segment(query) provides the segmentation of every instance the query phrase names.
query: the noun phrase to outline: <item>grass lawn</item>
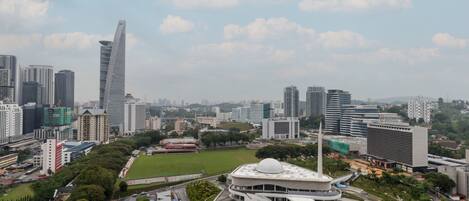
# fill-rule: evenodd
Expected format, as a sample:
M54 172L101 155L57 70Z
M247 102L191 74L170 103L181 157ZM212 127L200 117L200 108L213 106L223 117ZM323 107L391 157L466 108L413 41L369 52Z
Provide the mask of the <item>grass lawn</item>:
M12 188L7 190L7 191L4 195L0 195L0 201L7 201L16 200L18 199L30 195L28 196L33 196L33 190L31 189L31 185L33 184L28 183L30 184L21 184Z
M217 127L224 129L237 128L241 131L243 131L251 129L252 127L249 123L237 122L223 122Z
M402 184L396 185L392 185L382 184L366 178L362 176L353 182L352 185L353 186L360 188L367 192L376 196L382 198L383 201L392 201L399 197L400 199L407 200L412 200L412 198L410 190L408 186L400 185ZM430 200L430 197L426 194L422 194L420 198L420 200Z
M203 151L199 153L188 153L166 154L161 154L150 156L143 155L136 159L128 173L126 179L134 179L167 176L183 175L188 174L202 173L209 176L229 172L241 164L257 162L258 160L255 156L255 150L241 149L225 149L223 150L217 150Z

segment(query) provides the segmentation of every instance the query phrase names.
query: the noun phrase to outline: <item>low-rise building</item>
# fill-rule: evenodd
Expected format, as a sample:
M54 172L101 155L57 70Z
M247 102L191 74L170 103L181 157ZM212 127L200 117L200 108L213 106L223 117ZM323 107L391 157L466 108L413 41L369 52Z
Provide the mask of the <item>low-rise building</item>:
M18 154L17 153L14 153L10 154L3 156L0 157L0 168L4 168L17 163L18 158Z
M82 156L87 155L96 144L93 142L65 142L62 157L62 164L67 164L81 157Z
M150 117L146 119L145 124L145 129L148 130L160 130L161 128L161 118L160 118L156 116L152 117Z
M55 173L61 169L63 165L62 162L62 156L63 146L64 142L56 139L47 139L45 143L41 145L43 162L42 163L42 168L41 173L46 175L50 175L51 173Z
M196 121L200 124L210 126L214 128L216 128L218 126L219 122L217 118L215 117L196 117Z
M262 138L265 139L296 139L300 137L300 126L299 119L295 117L285 117L283 118L275 118L263 119L262 122Z

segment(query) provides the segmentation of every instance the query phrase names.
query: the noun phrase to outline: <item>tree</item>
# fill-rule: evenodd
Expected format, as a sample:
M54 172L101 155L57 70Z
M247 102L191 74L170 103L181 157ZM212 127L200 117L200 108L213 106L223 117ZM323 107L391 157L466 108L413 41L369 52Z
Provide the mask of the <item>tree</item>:
M104 190L101 186L95 185L82 185L84 186L80 186L74 190L73 190L69 199L73 201L81 200L84 199L92 201L104 201L105 199L105 195Z
M119 184L119 188L120 192L126 192L128 188L128 184L124 181L121 181Z
M444 192L446 193L450 193L452 189L456 186L455 182L448 177L448 176L441 173L432 172L424 175L424 178L430 183L431 183L434 188L438 187L439 188Z
M114 173L109 170L103 168L98 166L91 166L85 170L79 175L75 181L75 184L80 185L97 185L103 188L104 189L104 193L107 198L109 198L112 196L114 184L115 182L115 177Z
M218 175L217 181L222 182L220 183L225 183L227 181L227 177L223 174L219 176Z

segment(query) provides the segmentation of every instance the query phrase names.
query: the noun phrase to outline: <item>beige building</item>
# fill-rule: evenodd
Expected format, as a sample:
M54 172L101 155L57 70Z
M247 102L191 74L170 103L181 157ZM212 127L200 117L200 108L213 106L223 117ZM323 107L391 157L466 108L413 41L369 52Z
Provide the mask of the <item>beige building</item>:
M108 142L109 138L109 129L108 116L105 110L101 109L86 109L81 111L78 119L78 127L77 140L82 141L96 141L102 143Z
M154 116L156 117L150 117L145 120L145 129L148 130L160 130L161 128L161 118Z
M212 127L215 128L218 126L219 122L217 118L215 117L197 117L196 119L199 124L207 125Z
M181 134L185 131L187 126L186 123L183 118L177 118L174 125L175 131L176 132L179 134Z

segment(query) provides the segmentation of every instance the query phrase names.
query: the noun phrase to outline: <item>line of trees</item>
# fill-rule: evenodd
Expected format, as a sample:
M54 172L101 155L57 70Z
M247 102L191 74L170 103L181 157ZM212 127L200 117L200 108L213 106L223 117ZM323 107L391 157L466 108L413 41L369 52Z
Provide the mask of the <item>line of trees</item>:
M203 145L207 147L215 147L220 146L237 145L247 143L252 141L255 139L255 135L253 134L244 133L240 133L239 130L234 129L230 129L229 132L206 132L201 135L201 139L200 140Z
M295 158L302 157L307 158L312 157L316 157L318 148L317 144L309 144L305 146L302 146L294 144L277 144L275 145L269 145L260 149L256 153L256 157L261 159L268 158L274 158L283 161L290 158ZM327 154L331 152L330 148L326 146L323 146L323 154Z

